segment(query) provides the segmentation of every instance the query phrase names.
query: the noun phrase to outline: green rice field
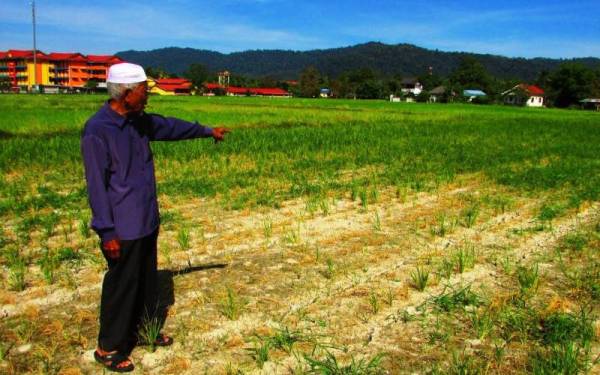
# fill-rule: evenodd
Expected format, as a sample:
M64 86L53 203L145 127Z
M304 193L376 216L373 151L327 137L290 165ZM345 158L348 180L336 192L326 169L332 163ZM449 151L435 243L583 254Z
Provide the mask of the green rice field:
M164 329L176 338L171 348L137 347L132 356L137 373L197 374L555 374L600 373L600 114L586 111L450 104L393 103L372 101L206 97L151 97L146 111L232 129L223 143L197 140L153 143L162 220L159 242L159 263L165 303L170 306ZM103 371L91 358L96 342L100 286L105 267L96 236L88 227L90 218L78 138L85 122L107 99L98 95L0 95L0 274L0 373L94 374Z

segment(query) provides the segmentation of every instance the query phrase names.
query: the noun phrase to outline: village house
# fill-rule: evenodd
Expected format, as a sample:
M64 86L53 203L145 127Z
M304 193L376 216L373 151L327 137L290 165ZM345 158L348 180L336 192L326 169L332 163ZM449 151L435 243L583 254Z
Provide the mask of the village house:
M515 105L531 107L544 107L544 90L534 85L520 84L502 93L504 103L510 105Z
M322 88L321 87L319 96L322 98L328 98L332 96L332 93L330 89L328 88Z
M403 78L401 82L401 90L405 95L410 94L417 96L423 91L423 87L421 83L419 82L417 78L411 77L407 78Z
M204 96L214 96L220 93L223 93L228 96L259 96L274 97L289 98L291 97L291 93L280 88L253 88L230 86L225 86L215 83L204 83Z
M446 95L447 97L447 91L445 87L446 86L438 86L433 89L429 91L429 99L428 101L433 103L437 102L441 102Z
M598 111L600 111L600 98L587 98L580 101L581 104L583 109L590 109Z
M477 89L465 89L467 90L463 90L463 97L467 98L467 101L470 102L477 98L484 98L488 95L487 94L481 90Z
M189 80L182 78L171 78L155 79L149 78L148 81L149 92L152 94L165 95L191 95L191 88L192 84Z

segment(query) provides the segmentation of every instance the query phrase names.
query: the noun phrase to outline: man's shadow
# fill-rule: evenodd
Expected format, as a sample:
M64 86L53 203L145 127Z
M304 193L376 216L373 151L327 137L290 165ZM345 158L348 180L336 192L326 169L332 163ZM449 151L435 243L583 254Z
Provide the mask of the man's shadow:
M175 303L174 282L173 280L175 276L188 274L194 272L216 269L222 269L228 266L228 264L222 263L214 263L212 264L208 264L188 267L178 270L158 270L157 275L157 285L158 289L157 302L157 314L155 315L159 322L161 330L166 322L169 308Z

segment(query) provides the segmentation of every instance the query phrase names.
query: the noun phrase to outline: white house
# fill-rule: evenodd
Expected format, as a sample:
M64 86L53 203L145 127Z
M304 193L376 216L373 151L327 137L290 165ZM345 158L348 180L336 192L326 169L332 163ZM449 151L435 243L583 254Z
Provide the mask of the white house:
M520 84L506 91L501 94L504 98L504 103L510 105L518 105L530 107L544 107L544 90L534 85Z
M415 96L419 95L423 90L423 85L419 82L418 82L417 78L403 78L401 82L401 90L404 94L408 94L411 93Z

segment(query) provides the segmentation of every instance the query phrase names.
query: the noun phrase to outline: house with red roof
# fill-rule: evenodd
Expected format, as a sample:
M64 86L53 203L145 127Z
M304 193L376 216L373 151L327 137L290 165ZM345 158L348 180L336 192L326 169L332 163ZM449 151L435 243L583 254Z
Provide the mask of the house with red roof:
M204 95L212 96L220 92L224 92L227 96L257 96L278 97L287 98L291 97L291 93L287 91L280 88L258 88L242 87L230 86L226 87L215 83L205 83L204 86Z
M520 84L502 93L504 103L510 105L515 105L531 107L544 107L544 98L545 94L544 90L534 85Z
M170 78L156 79L148 78L148 86L151 93L161 95L190 95L192 85L190 81L186 79L182 78Z

